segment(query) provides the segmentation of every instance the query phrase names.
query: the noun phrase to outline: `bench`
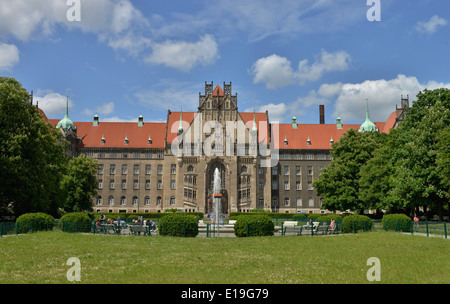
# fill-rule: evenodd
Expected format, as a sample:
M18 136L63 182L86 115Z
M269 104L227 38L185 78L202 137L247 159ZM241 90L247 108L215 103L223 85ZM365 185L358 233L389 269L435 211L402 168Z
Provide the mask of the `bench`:
M282 235L301 235L302 227L300 226L298 226L298 222L296 221L285 221L283 224Z
M104 233L113 233L113 234L117 233L117 230L116 225L112 224L105 224L101 225L101 226Z
M129 234L140 235L140 233L143 233L145 235L151 236L151 234L149 228L151 228L147 226L135 225L130 225L129 227L130 231Z
M307 226L309 225L304 225L302 231L301 235L317 235L319 227L319 225Z

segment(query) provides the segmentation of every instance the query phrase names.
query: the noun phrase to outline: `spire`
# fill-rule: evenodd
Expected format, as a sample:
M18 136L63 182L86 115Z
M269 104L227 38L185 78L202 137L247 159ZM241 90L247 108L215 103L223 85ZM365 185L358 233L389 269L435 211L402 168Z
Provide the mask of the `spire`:
M70 119L68 113L69 99L67 95L66 107L65 114L64 118L60 121L58 123L56 127L57 128L61 128L65 131L68 131L69 128L72 128L75 132L76 128L74 124Z
M368 104L368 100L366 98L366 118L363 124L360 126L359 131L360 132L377 132L378 130L375 124L370 120Z
M253 125L252 132L257 132L256 120L255 115L255 111L254 114Z

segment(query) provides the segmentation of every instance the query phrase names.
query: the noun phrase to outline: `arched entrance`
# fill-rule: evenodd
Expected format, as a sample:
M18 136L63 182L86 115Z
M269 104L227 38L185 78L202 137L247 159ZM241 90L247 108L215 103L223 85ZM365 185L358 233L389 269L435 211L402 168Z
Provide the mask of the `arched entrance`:
M228 200L227 181L226 183L227 175L227 169L225 164L221 160L217 159L218 160L213 160L207 165L207 169L205 173L205 179L206 183L205 188L206 189L205 194L205 214L212 212L213 197L214 173L216 168L219 169L221 180L222 196L221 200L222 214L228 214Z

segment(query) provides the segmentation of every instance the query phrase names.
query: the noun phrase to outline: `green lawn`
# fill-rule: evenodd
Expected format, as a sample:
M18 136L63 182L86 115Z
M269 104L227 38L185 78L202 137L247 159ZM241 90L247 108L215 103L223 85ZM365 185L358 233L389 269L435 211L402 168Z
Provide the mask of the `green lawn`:
M0 283L71 283L66 279L66 274L70 267L65 264L70 257L77 257L81 263L81 284L136 283L159 284L173 283L182 284L248 284L356 283L374 283L367 281L366 274L370 267L365 264L370 257L378 257L381 264L381 283L389 284L393 283L416 284L450 283L450 240L395 233L377 232L332 236L298 237L207 238L146 237L82 234L70 234L56 231L4 237L0 239Z

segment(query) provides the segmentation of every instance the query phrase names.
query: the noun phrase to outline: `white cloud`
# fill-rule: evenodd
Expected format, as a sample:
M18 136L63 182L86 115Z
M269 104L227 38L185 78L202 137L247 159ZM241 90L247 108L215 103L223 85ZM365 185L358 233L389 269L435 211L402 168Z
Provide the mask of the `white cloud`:
M291 62L287 59L285 57L281 57L275 54L259 59L253 64L250 73L254 75L253 83L265 83L267 88L272 89L283 87L293 83L294 72L291 66Z
M93 114L97 114L106 115L110 114L114 112L114 104L113 102L109 102L101 105L97 107L93 110L86 108L82 111L83 114L92 116Z
M10 69L18 63L20 59L19 56L19 52L18 48L14 45L8 44L0 44L0 71L10 70Z
M321 96L327 97L331 97L336 95L340 93L343 84L340 82L333 84L322 84L319 89L318 92Z
M206 65L211 64L214 60L218 58L218 46L213 36L207 34L202 36L199 41L194 43L182 41L168 41L161 43L156 43L152 45L153 53L145 59L147 62L152 63L162 64L172 68L187 71L191 70L196 65Z
M445 26L449 23L448 22L447 20L436 15L433 15L430 20L426 22L422 22L422 21L417 23L415 29L420 33L432 34L437 31L438 28Z
M67 96L54 92L51 90L37 90L37 91L33 98L35 102L38 102L38 106L43 110L47 117L55 116L59 115L62 118L66 110ZM69 97L69 118L70 116L70 111L74 106L73 102Z
M270 122L283 122L286 118L286 114L289 110L289 106L284 103L274 104L275 103L271 103L269 104L247 109L243 111L246 112L263 112L268 111L269 115L269 118Z
M401 95L405 98L409 94L410 102L410 106L415 99L418 93L426 88L430 90L443 87L450 88L450 83L440 83L433 81L429 81L426 83L420 83L418 79L412 76L398 75L395 79L387 80L383 79L375 80L367 80L361 83L349 83L336 85L341 88L337 95L334 113L331 115L335 117L341 116L343 123L353 121L362 121L365 117L365 102L367 98L369 102L369 107L370 117L372 121L385 121L392 112L395 111L395 106L400 105Z
M339 51L332 53L322 50L317 59L311 65L307 59L304 59L299 62L297 72L292 68L291 63L287 58L274 54L270 56L261 58L255 62L249 72L254 75L253 83L265 83L267 88L274 89L286 86L293 83L298 79L301 85L308 81L317 81L327 72L340 71L344 71L348 69L351 58L347 52L343 51Z
M340 51L333 53L329 53L322 49L320 56L320 58L316 59L314 63L309 66L307 58L299 62L298 69L296 76L302 84L308 81L315 81L321 78L325 72L344 71L348 69L351 58L349 54L344 51Z

